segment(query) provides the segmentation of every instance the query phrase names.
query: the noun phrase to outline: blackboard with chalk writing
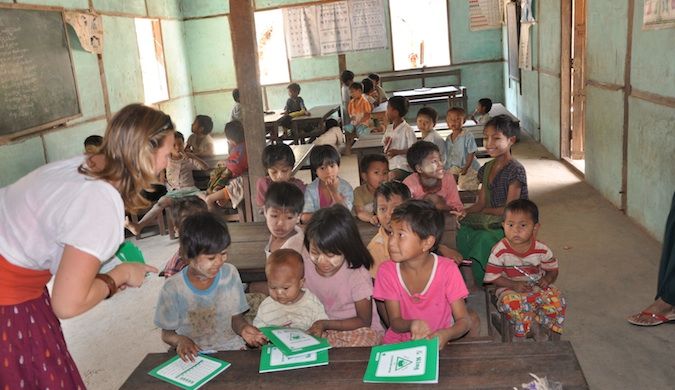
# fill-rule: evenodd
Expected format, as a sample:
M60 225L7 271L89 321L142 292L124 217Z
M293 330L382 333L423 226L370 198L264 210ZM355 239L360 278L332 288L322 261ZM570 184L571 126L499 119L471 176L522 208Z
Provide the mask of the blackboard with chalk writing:
M53 126L80 115L80 107L71 57L62 12L42 10L7 8L0 8L0 142Z

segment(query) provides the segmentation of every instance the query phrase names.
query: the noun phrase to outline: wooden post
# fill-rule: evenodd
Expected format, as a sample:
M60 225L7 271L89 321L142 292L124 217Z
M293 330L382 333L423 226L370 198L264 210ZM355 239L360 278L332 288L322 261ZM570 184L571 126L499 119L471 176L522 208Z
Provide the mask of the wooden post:
M230 2L230 10L229 19L237 82L241 97L242 119L246 137L246 147L249 165L249 175L251 186L251 199L255 199L255 184L258 179L265 176L265 170L261 163L261 155L266 144L262 94L259 80L257 47L254 14L255 7L253 0L236 0ZM259 212L257 205L253 201L253 216L255 221L262 221L263 217Z

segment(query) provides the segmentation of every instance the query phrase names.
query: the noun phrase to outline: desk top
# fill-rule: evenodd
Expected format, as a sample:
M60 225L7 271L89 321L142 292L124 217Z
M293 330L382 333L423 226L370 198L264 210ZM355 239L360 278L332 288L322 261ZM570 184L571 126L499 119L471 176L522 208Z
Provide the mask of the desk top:
M332 104L328 105L323 105L315 106L309 109L310 115L301 116L295 117L291 120L298 122L306 121L311 120L315 121L323 119L324 117L333 113L340 109L340 105L336 104ZM264 115L264 122L267 124L273 123L280 119L284 110L282 109L276 109L272 111L273 113Z
M588 385L572 347L569 341L520 343L473 342L460 340L449 344L439 354L439 384L442 388L467 389L521 388L521 384L532 382L529 373L562 383L564 389L587 389ZM207 383L203 388L257 389L261 388L280 389L301 389L321 386L327 389L346 389L351 390L365 386L363 379L370 353L370 348L334 348L329 351L329 364L325 366L262 374L258 374L260 350L218 352L212 356L232 363L231 367ZM121 389L164 389L169 385L147 374L152 369L175 355L171 353L154 353L147 355L122 386ZM409 389L428 388L427 384L367 384L368 388L386 389L399 388Z
M397 91L393 92L393 96L403 96L408 98L415 97L424 97L434 95L444 95L452 93L459 92L459 88L455 86L442 86L444 87L423 88L419 88L407 90Z

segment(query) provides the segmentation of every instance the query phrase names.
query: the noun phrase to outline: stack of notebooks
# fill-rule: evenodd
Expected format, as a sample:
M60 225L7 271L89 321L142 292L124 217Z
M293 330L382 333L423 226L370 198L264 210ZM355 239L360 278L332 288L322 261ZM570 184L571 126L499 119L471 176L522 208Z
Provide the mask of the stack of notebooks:
M326 339L314 337L299 329L275 327L264 327L260 329L270 341L273 344L268 344L263 346L261 355L259 373L263 373L303 368L328 365L328 350L331 346Z

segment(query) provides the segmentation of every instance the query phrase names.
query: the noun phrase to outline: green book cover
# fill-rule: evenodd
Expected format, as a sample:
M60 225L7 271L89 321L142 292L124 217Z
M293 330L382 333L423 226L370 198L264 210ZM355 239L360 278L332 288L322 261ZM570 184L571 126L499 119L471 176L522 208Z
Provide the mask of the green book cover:
M317 352L313 352L291 356L287 356L282 353L280 349L267 343L262 348L260 363L259 373L263 373L296 369L327 365L328 363L328 351L324 350Z
M376 346L372 348L370 357L363 381L367 383L438 383L439 339L435 338L430 340L424 339L392 344Z
M193 362L183 362L177 354L176 356L158 366L149 372L150 375L165 381L183 389L193 390L199 388L223 371L228 368L231 364L225 361L208 356L202 355L198 355Z
M283 354L287 356L293 356L306 353L323 351L332 348L326 339L314 337L299 329L278 327L263 327L259 329L276 347L280 349Z

